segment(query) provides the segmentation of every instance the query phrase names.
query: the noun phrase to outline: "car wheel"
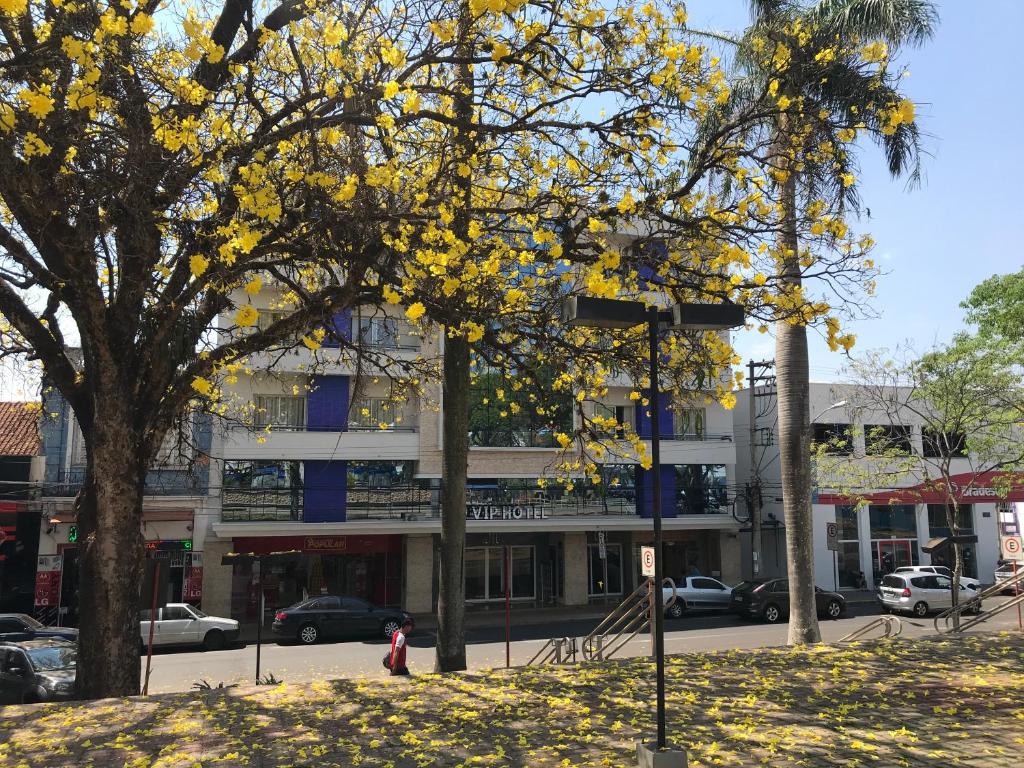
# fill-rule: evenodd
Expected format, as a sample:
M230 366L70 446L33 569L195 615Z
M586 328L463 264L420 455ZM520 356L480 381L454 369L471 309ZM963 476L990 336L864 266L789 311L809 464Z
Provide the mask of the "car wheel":
M213 651L222 650L226 645L226 640L222 631L214 629L207 632L204 638L203 644L206 650Z
M922 618L927 616L928 612L928 605L924 601L920 601L914 605L913 610L915 615Z
M389 619L383 622L381 629L384 638L390 640L393 634L400 629L400 625L398 621L394 619Z
M765 608L763 614L765 621L772 624L777 623L781 620L781 611L778 605L772 604L768 604Z
M842 606L838 600L831 600L828 604L826 610L828 617L835 620L841 616L842 612Z
M312 624L306 624L299 628L297 637L298 641L303 644L310 645L316 643L319 638L319 631L316 625Z
M684 601L678 599L668 608L667 613L668 617L674 619L679 619L684 615L686 608Z

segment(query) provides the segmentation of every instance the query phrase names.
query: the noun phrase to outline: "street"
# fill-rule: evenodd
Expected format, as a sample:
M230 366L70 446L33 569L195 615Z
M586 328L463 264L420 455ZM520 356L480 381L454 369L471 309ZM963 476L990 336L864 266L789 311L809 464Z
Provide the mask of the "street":
M312 646L278 645L272 637L261 650L261 675L272 674L278 680L293 683L325 678L379 676L385 674L381 661L390 644L381 639L327 642ZM188 649L160 649L154 652L149 690L154 693L184 691L203 680L211 684L252 683L255 672L256 647L254 643L216 652ZM772 625L740 619L731 615L711 615L702 617L692 616L666 621L666 653L682 653L785 645L788 627L783 623ZM526 664L551 637L583 637L598 623L593 620L572 620L512 628L511 661L514 666ZM467 658L470 670L505 666L504 627L473 628L467 631ZM821 620L822 640L833 643L881 614L873 604L854 604L848 617L837 621ZM412 674L432 671L434 658L434 633L423 631L410 637L408 660ZM979 632L1017 629L1017 611L1009 610L978 626ZM904 638L934 634L933 620L901 617ZM628 643L618 657L650 654L650 637L643 633ZM141 660L144 673L146 659Z

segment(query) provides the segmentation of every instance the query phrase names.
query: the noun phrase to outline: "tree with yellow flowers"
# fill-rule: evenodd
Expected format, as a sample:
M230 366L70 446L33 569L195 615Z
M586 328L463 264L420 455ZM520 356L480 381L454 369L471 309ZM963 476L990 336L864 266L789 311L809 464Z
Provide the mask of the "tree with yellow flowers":
M70 402L85 439L87 472L77 505L81 578L79 695L90 698L139 692L137 603L143 555L141 516L145 475L169 427L194 400L216 403L222 377L235 375L250 354L298 335L309 348L319 347L336 311L379 300L381 275L392 273L397 255L382 242L378 196L383 176L365 165L365 147L354 128L374 123L374 105L388 88L368 71L358 73L345 43L346 12L334 3L282 1L268 6L236 0L184 9L159 2L59 2L55 0L4 0L0 5L0 308L4 354L25 354L41 360L45 379ZM269 325L261 324L247 298L271 280L283 286L291 314ZM232 318L225 327L210 331L217 316Z

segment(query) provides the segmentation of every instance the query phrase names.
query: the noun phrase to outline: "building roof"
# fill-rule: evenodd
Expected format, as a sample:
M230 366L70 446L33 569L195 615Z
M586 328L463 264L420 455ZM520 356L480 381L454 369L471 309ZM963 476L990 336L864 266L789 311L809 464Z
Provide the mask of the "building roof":
M38 428L39 404L30 402L0 402L0 456L35 456L41 454L41 445Z

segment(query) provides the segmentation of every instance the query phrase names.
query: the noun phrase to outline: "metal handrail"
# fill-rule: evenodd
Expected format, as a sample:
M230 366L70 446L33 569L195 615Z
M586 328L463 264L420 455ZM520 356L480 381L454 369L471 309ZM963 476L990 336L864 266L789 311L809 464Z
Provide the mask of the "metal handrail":
M591 660L603 660L610 658L632 640L650 624L653 614L653 580L649 579L637 588L596 628L582 640L581 648L584 658ZM677 599L677 590L674 581L667 576L662 583L662 589L667 584L672 590L672 596L663 604L666 611ZM594 648L596 642L597 648L596 654Z
M577 654L577 646L575 637L564 637L560 638L550 638L527 664L528 666L536 663L541 664L547 663L551 661L555 663L562 663L563 659L562 650L564 646L565 650L565 661L569 663L574 662Z
M970 599L937 615L934 620L934 626L937 633L944 634L955 632L962 632L986 621L1010 608L1020 605L1024 605L1024 593L1021 589L1024 585L1024 570L1020 570L1012 578L1000 582L983 590ZM960 618L963 613L981 609L983 600L1000 594L1010 588L1014 588L1016 592L1015 596L1010 600L993 609L978 614L955 626L950 627L950 620L955 617Z
M843 643L852 642L864 636L879 626L884 627L883 638L894 638L900 635L902 631L902 621L896 616L885 615L880 616L837 641L839 643Z

